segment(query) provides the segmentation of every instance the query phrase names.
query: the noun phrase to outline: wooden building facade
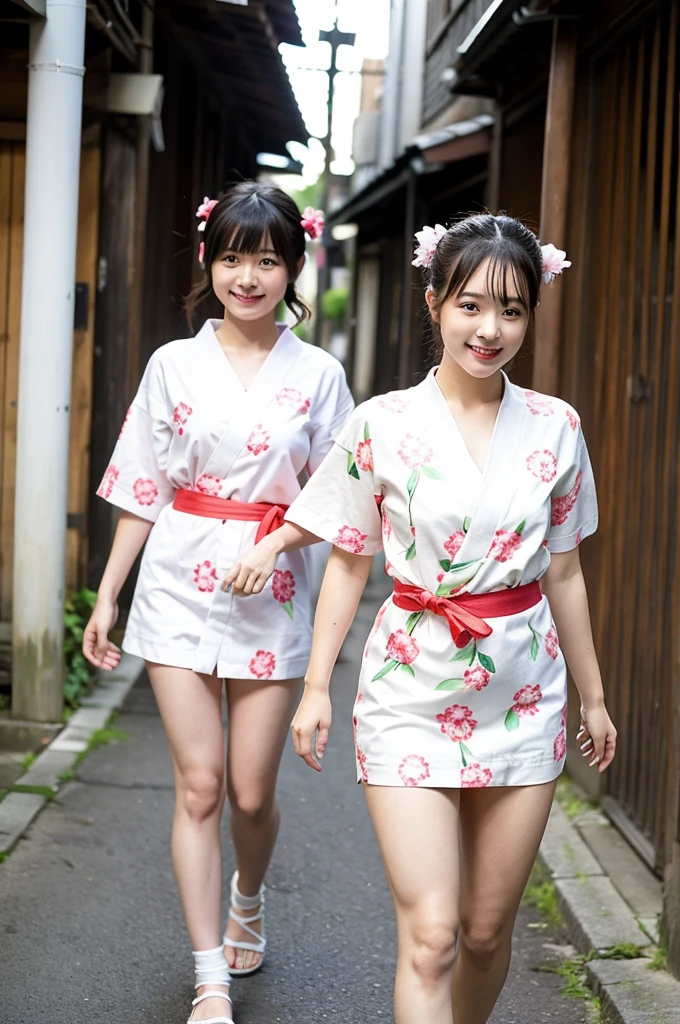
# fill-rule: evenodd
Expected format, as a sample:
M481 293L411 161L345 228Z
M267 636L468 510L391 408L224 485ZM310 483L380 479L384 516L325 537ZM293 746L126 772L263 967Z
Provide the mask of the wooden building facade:
M664 930L672 969L680 977L680 476L680 105L679 0L602 0L597 4L566 0L494 5L476 0L430 0L424 69L423 132L433 137L443 119L459 119L460 104L487 101L494 117L485 152L428 163L428 150L418 138L372 184L375 204L364 189L335 219L357 221L353 372L371 391L406 385L429 365L428 343L417 315L423 304L421 279L409 267L415 229L485 205L523 218L546 240L565 248L574 266L542 302L532 339L511 374L517 383L564 396L581 412L598 482L601 523L598 534L582 548L595 632L611 712L619 732L619 752L613 767L602 777L587 771L572 745L568 767L665 884ZM367 315L372 316L377 338L370 359L363 350ZM572 693L569 734L573 746L578 705ZM376 283L373 303L365 281L367 269ZM402 174L402 191L389 185Z

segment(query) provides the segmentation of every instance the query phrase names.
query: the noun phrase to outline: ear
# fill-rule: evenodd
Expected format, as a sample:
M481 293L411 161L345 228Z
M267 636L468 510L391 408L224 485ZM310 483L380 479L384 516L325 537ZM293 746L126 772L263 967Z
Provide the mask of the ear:
M425 293L425 297L430 313L430 315L433 321L439 323L439 316L434 307L435 297L432 288L428 287Z
M306 261L306 254L303 254L300 258L297 263L296 269L295 280L296 281L302 271Z

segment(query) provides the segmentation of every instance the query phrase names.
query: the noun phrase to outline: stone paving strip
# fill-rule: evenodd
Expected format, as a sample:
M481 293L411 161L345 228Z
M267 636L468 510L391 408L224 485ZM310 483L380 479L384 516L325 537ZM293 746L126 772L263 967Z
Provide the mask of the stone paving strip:
M63 775L72 769L79 756L86 751L95 733L106 727L114 711L120 708L144 667L142 659L123 653L118 668L110 673L100 672L92 693L82 701L81 707L74 712L68 723L39 755L27 771L16 782L0 805L0 857L9 853L37 815L56 794L62 782Z
M586 968L590 984L601 1000L602 1024L680 1024L680 983L665 971L651 969L658 939L658 913L661 908L661 885L603 816L596 812L590 812L571 821L559 804L555 801L539 855L555 886L558 902L573 944L582 956L587 957Z

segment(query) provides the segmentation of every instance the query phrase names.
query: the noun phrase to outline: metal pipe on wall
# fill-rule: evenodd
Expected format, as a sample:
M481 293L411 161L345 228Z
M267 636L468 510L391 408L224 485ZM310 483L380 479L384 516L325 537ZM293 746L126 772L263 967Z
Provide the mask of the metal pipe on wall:
M34 19L30 29L25 192L25 209L18 404L13 597L13 714L37 721L60 720L63 700L63 625L69 437L69 414L73 337L86 4L85 0L46 0L46 18Z

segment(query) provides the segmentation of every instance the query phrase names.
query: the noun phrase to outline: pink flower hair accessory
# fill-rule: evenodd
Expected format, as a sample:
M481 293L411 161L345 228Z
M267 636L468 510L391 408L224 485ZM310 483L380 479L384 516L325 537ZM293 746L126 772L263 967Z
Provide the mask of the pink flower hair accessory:
M556 276L561 276L563 269L571 267L571 261L565 260L566 252L557 248L551 243L540 246L542 257L542 275L544 283L549 284L553 282Z
M202 220L198 227L199 232L203 232L214 207L217 205L218 201L205 196L202 204L200 204L196 212L196 217ZM198 259L201 264L204 264L205 245L202 240L199 246Z
M436 224L434 228L428 226L424 226L421 231L414 233L419 244L414 251L416 257L412 262L412 266L428 268L431 264L436 249L441 239L446 233L447 229L440 224Z
M322 211L309 206L303 212L301 220L301 226L311 240L316 240L322 236L325 224L325 215Z

